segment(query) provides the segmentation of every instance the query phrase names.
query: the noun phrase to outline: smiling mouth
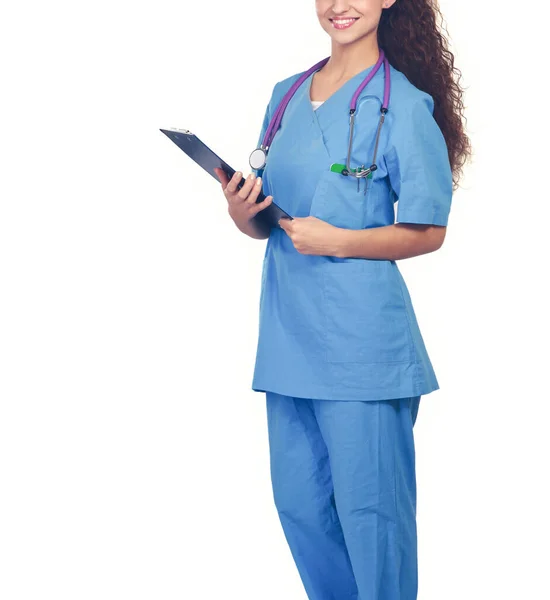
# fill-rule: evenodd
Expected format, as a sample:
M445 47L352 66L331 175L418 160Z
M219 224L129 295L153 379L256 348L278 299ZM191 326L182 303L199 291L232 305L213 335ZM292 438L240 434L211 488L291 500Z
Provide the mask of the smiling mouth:
M352 26L359 18L333 18L328 20L332 21L331 22L334 28L339 29L346 29Z

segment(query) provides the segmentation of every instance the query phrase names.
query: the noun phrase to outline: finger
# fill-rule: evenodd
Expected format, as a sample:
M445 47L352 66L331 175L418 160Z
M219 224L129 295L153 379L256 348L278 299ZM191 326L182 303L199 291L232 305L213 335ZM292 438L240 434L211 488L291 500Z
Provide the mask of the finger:
M264 200L256 204L254 208L250 210L252 214L255 215L266 208L271 204L272 204L273 198L272 196L267 196Z
M254 206L259 195L262 190L262 178L258 176L255 180L251 190L246 201L246 202L252 206Z
M230 194L235 194L238 185L242 178L242 172L238 171L236 172L235 172L231 179L228 183L226 189L226 191Z
M246 179L244 184L238 193L239 198L243 201L247 199L252 189L256 179L256 176L251 172Z

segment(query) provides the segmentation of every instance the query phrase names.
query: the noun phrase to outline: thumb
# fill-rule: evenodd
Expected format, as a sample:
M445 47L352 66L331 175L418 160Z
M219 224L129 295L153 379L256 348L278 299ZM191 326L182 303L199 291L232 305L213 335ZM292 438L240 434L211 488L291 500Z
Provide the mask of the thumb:
M279 219L278 223L281 228L286 231L288 226L288 222L287 224L288 219L284 217L283 217Z

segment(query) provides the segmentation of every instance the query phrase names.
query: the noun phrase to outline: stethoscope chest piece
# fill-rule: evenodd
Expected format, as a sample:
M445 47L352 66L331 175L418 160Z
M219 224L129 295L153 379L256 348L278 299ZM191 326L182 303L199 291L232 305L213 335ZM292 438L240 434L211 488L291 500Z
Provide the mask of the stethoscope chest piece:
M266 164L267 154L263 147L261 147L252 151L251 155L250 153L249 163L252 169L260 170L264 168Z

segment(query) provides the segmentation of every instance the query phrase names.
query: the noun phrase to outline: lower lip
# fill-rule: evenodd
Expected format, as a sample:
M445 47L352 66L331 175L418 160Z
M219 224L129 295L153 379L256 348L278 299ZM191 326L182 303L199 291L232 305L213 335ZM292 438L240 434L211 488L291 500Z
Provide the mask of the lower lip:
M350 23L343 24L339 24L333 21L331 21L333 27L338 30L342 30L347 29L354 25L357 21L358 20L355 20Z

